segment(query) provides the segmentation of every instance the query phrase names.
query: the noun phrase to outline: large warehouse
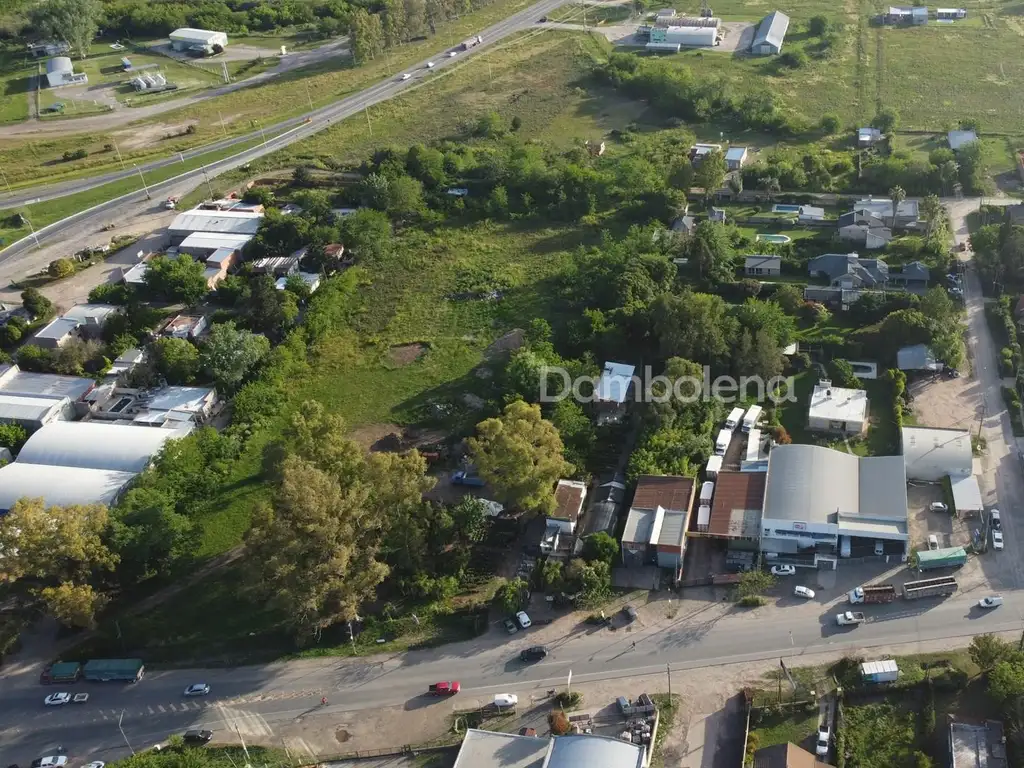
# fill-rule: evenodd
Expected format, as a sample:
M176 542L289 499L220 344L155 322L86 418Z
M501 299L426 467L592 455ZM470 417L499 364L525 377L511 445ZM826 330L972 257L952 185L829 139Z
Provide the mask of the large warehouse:
M196 233L221 234L244 236L251 236L257 234L263 214L249 211L223 211L194 209L182 213L175 217L168 230L171 246L179 246L191 235Z
M0 468L0 514L6 514L20 498L42 498L47 506L99 503L109 506L115 502L123 490L135 478L136 473L33 464L16 461Z
M978 480L974 473L974 461L971 434L965 430L923 427L904 427L901 433L901 442L908 480L938 483L944 478L949 477L956 512L960 515L977 513L985 509Z
M794 565L835 567L838 557L872 555L880 549L887 555L904 556L909 545L906 471L903 457L893 456L863 458L821 446L792 444L776 446L770 454L761 525L761 549L769 560L781 557Z
M222 49L226 47L228 43L227 35L223 32L189 28L180 28L168 35L174 51L189 51L207 53L213 53L216 45Z
M47 425L31 436L18 455L18 463L137 473L143 471L168 440L183 437L191 431L191 424L178 429L167 429L103 423L94 421L80 422L59 421Z

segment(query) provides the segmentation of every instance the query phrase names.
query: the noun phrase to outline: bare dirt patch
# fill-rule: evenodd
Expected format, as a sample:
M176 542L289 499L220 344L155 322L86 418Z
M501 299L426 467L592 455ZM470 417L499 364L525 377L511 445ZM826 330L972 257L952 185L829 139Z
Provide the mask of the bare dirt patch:
M911 383L908 388L913 397L913 410L918 422L923 426L966 429L976 428L978 419L981 414L982 404L978 383L974 377L962 376L956 379L941 377L918 380Z
M390 423L376 423L361 426L355 429L348 436L359 445L370 451L391 450L399 450L402 444L403 436L403 428L398 425Z
M148 147L164 139L168 136L180 134L186 130L191 121L185 121L177 124L160 123L145 125L133 125L132 130L119 131L114 134L118 138L118 143L122 150Z
M419 343L412 343L410 344L397 345L390 348L388 354L388 360L394 365L398 367L403 367L411 364L419 360L428 350L427 345Z

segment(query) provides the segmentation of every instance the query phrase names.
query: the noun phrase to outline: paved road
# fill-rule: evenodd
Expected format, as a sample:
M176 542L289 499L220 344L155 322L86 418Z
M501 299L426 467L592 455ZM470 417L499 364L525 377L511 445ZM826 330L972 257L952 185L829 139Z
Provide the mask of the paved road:
M542 0L534 5L482 31L483 43L451 59L443 52L403 70L413 76L404 81L395 76L332 104L291 119L263 127L263 133L257 130L245 135L226 139L183 154L186 159L258 139L265 135L289 131L280 137L230 159L209 164L208 169L222 172L236 167L321 131L331 124L357 113L366 107L389 99L421 83L428 75L458 63L470 56L523 29L532 28L540 17L563 4L569 0ZM0 207L9 208L52 199L73 194L138 174L134 168L79 180L58 183L47 187L30 189L0 196ZM177 156L140 165L142 172L174 165L181 159ZM202 170L197 170L186 174L193 188L203 181ZM151 189L165 196L172 187L170 182L152 185ZM19 246L15 244L0 252L0 258ZM25 239L23 247L32 247L32 239ZM108 210L118 208L116 201L111 201ZM425 68L428 61L434 62L433 70Z
M128 752L117 726L123 710L123 731L135 749L150 746L188 727L207 727L230 739L236 730L245 738L268 740L276 727L320 709L320 696L328 696L328 710L340 712L392 705L449 707L453 702L431 702L422 694L430 683L455 677L464 685L457 703L467 705L507 690L528 698L532 692L563 686L570 669L575 683L658 673L670 662L674 670L747 661L946 638L963 638L981 632L1019 631L1024 621L1024 593L1011 593L1003 607L987 612L976 607L977 596L869 607L870 621L859 627L842 630L833 624L836 607L807 602L785 606L792 621L768 623L717 603L664 626L623 631L580 629L548 643L551 653L544 662L527 666L516 659L519 650L537 641L525 632L509 640L496 634L439 650L414 652L378 664L371 661L320 660L235 669L152 673L136 685L78 683L74 690L89 690L89 703L48 709L41 703L45 694L60 689L36 684L36 671L10 677L4 682L0 704L0 737L6 761L27 761L62 743L76 760L121 758ZM202 699L183 699L185 685L202 680L211 684L214 693Z

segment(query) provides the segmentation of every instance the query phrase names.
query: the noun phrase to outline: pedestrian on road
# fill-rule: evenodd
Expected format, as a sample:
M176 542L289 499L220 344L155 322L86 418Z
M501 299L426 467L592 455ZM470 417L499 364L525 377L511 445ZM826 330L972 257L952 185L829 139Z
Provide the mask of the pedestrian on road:
M636 647L636 643L634 640L632 643L632 648L634 651Z
M328 702L326 697L322 697L321 701L321 705L323 706L327 705Z

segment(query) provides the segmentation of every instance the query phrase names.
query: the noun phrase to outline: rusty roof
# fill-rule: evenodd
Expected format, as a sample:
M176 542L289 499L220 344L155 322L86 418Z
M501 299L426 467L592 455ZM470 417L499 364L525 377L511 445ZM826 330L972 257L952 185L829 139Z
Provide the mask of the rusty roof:
M711 536L734 537L758 537L765 492L767 472L751 472L721 471L716 481L708 532Z
M693 478L678 476L657 476L645 475L639 477L631 508L640 509L655 509L660 506L667 510L684 512L690 509L694 494L695 482Z
M584 497L586 493L586 485L577 481L559 480L555 492L555 510L548 518L563 519L575 523L580 515Z

